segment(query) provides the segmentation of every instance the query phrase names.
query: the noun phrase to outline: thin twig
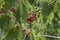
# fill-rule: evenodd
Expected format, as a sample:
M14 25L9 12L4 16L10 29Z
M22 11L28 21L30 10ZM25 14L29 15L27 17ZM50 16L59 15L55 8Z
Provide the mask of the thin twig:
M47 37L52 38L56 38L60 39L60 37L55 36L45 35L36 35L38 38L38 36Z
M47 5L54 5L54 2L55 4L57 0L55 0L49 4Z
M43 8L38 8L40 9L37 9L31 12L28 12L28 14L32 14L37 12L41 10Z
M21 31L22 29L22 25L20 20L18 21L20 29Z

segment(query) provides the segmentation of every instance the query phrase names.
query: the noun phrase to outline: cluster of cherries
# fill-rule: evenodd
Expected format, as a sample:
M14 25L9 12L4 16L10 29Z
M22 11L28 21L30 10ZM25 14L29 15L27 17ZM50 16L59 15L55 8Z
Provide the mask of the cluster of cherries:
M6 6L3 4L1 9L0 12L0 13L4 13L5 11L4 7ZM12 12L15 12L15 10L13 6L12 8L10 8L11 13ZM19 2L19 0L15 0L18 2Z
M29 16L31 17L27 18L27 23L30 23L34 21L35 19L36 21L36 13L33 14ZM31 33L30 29L25 29L21 31L25 32L27 37L30 37L30 33ZM9 10L9 11L14 13L15 12L16 12L15 8L13 7L12 6ZM0 13L4 13L5 11L4 6L6 5L2 5L2 7L0 11ZM19 2L19 0L16 1ZM12 18L10 17L9 17L10 19Z
M5 5L2 5L2 8L0 10L0 14L1 12L4 16L5 10ZM14 7L11 7L9 10L9 11L14 13L16 11ZM10 17L7 13L7 16L10 18L8 19L12 19L12 17Z
M4 5L2 5L2 9L1 7L0 13L4 13Z
M16 11L15 8L11 7L10 10L10 11L14 13Z
M4 11L4 5L2 5L2 7L0 11L0 13L4 13L5 9ZM15 8L11 7L13 8L10 8L11 13L12 12L15 12Z
M30 23L32 23L35 19L36 21L36 13L32 14L33 15L29 14L30 16L31 17L27 18L27 22ZM26 37L30 37L31 31L30 29L25 29L22 31L26 33Z
M6 5L2 5L2 7L0 11L0 13L4 13L5 11L4 6ZM13 7L11 8L10 9L11 12L15 12L15 10ZM22 1L20 0L16 0L16 2Z
M35 19L36 21L36 13L32 14L27 20L28 23L30 23L34 21Z

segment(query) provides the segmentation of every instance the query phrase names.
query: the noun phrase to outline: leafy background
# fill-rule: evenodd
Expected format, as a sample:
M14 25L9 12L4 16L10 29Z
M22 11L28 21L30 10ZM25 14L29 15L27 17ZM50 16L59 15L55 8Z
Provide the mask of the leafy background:
M39 36L35 36L38 35L45 35L58 36L59 38L60 34L60 0L6 0L0 0L0 40L60 40L60 39L54 38L45 37ZM28 12L29 12L33 11L40 8L42 8L40 11L36 12L37 16L36 15L36 20L29 24L29 22L28 24L26 20L29 16L28 17ZM20 30L24 29L28 29L27 28L31 29L30 38L26 38L26 34ZM13 12L9 11L11 7L15 8L15 11L17 12ZM4 6L4 13L1 13L1 10L3 4ZM39 5L38 2L38 1L39 1Z

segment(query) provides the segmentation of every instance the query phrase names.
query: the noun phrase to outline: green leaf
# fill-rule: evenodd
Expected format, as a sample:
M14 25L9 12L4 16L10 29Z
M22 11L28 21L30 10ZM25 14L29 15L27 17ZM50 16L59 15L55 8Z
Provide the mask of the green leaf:
M32 34L31 38L32 36L32 40L37 40L36 37L35 30L32 29L31 34L32 32L31 36Z
M10 29L10 30L7 35L5 39L6 40L15 40L13 39L17 40L17 39L19 32L20 31L18 26L15 28Z
M16 1L14 0L4 0L5 4L5 12L8 12L11 7L14 7Z
M33 5L35 2L35 0L28 0L31 5Z
M42 8L42 14L46 16L48 16L53 10L53 6L51 5L47 5L50 3L47 2L45 2L41 5L43 5Z
M3 30L7 28L9 23L9 19L7 15L2 15L2 17L0 19L0 28Z

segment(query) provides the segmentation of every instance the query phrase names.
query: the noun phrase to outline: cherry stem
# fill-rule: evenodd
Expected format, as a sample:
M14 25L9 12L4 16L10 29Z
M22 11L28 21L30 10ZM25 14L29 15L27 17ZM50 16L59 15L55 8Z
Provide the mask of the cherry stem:
M31 12L28 12L28 14L33 14L41 10L43 8L38 8L40 9L37 9Z

